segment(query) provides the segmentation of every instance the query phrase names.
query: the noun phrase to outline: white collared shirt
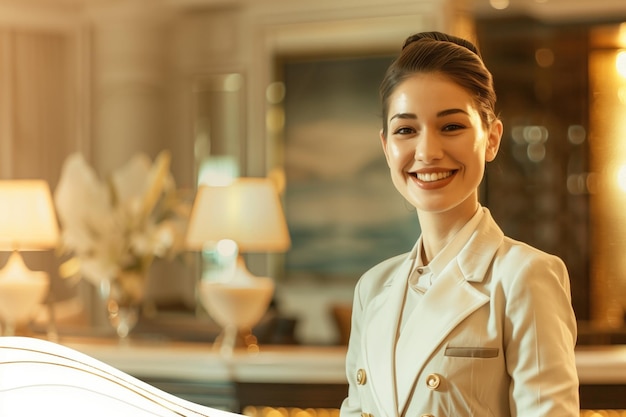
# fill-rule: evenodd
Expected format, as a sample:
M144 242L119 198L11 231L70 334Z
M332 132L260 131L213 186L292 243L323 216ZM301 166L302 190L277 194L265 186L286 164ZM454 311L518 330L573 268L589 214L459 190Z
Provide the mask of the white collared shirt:
M428 265L424 265L422 257L422 235L418 240L413 256L413 266L407 281L407 287L400 326L400 330L402 330L408 318L425 293L444 269L458 254L467 243L483 217L484 211L480 205L477 211L467 223L460 229L446 246L432 260Z

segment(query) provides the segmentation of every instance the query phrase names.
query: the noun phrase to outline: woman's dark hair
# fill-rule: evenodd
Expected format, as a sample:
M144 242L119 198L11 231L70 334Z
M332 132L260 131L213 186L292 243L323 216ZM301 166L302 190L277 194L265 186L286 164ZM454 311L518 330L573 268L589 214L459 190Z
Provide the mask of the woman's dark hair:
M399 84L416 73L439 73L447 77L468 91L474 99L479 109L480 115L484 126L488 126L496 119L495 108L496 97L491 74L484 64L478 48L472 43L464 39L454 36L439 32L423 32L408 37L404 44L400 55L388 68L380 87L380 93L383 111L383 135L387 135L387 125L389 105L389 98Z

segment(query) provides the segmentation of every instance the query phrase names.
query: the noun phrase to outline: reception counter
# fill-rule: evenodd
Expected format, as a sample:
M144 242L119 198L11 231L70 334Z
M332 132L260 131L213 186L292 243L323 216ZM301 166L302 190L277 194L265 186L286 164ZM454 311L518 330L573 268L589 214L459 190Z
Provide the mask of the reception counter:
M205 343L131 343L127 345L120 345L110 341L86 341L66 340L62 344L117 368L169 393L205 406L240 412L249 406L316 408L338 408L347 393L347 387L344 367L345 347L262 346L259 353L249 353L237 350L231 357L226 357L213 350L212 345Z
M218 381L233 380L249 382L326 383L346 383L344 364L346 351L345 347L266 346L262 346L259 353L248 353L244 351L235 351L231 357L221 355L212 349L212 344L196 343L131 343L123 345L108 341L104 342L88 342L64 341L60 343L111 365L132 375L196 381Z
M262 346L259 353L236 352L230 357L225 357L214 351L210 344L196 343L132 343L123 346L111 341L92 340L66 340L61 343L117 368L170 393L203 405L240 412L250 406L317 408L338 408L347 392L344 365L345 347L274 346ZM626 409L626 346L582 346L577 349L576 358L581 388L581 405L583 409Z

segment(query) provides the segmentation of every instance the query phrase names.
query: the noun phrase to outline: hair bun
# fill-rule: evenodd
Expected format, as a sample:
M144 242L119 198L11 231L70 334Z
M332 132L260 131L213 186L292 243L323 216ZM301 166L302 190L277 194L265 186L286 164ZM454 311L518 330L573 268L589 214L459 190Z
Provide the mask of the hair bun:
M471 42L465 39L455 36L436 31L431 31L427 32L423 32L414 34L408 37L405 41L402 49L415 42L426 40L446 42L452 43L463 47L469 50L478 56L482 58L480 52L476 46Z

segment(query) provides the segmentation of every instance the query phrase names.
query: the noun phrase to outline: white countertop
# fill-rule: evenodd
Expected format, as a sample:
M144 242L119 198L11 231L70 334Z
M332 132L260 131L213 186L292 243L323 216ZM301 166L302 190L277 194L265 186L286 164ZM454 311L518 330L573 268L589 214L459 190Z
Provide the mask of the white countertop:
M70 341L61 340L60 343L99 360L134 376L205 381L274 382L289 383L345 383L345 347L281 346L261 346L261 351L254 355L243 351L234 353L231 357L225 357L213 350L211 344L195 343L131 343L125 346L112 342L78 340ZM577 349L576 358L579 377L581 384L626 384L626 346L585 346Z
M262 346L259 353L251 353L237 350L231 357L226 357L213 350L211 344L197 343L131 343L127 345L120 345L113 342L98 343L79 341L65 342L60 343L112 366L134 376L205 381L275 382L288 383L345 383L345 347L272 346Z

